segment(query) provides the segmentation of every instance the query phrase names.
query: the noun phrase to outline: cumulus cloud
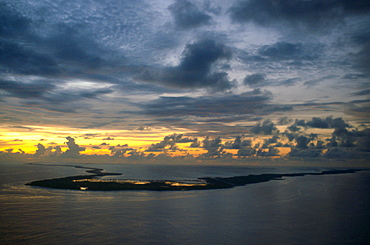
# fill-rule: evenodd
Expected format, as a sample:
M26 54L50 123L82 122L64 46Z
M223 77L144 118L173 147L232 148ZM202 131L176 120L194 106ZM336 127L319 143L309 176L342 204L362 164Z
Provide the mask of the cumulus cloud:
M225 153L223 152L224 146L223 148L221 137L216 137L215 139L211 139L207 136L203 141L202 143L202 147L208 151L200 156L202 157L209 158L220 157L220 156Z
M290 157L308 158L320 157L319 156L321 155L322 151L317 149L306 149L308 148L303 149L297 148L299 149L292 149L290 153L289 154Z
M44 155L46 150L45 146L39 143L37 146L37 150L36 151L35 156L42 156Z
M195 28L204 25L210 24L211 18L211 16L201 12L198 8L197 6L186 0L176 0L175 3L171 4L168 8L173 16L176 26L182 29L186 29Z
M80 147L79 145L75 143L75 139L69 136L65 138L67 139L67 141L66 143L69 149L66 150L63 154L64 157L69 157L73 158L74 157L78 157L80 154L80 152L85 150L85 148L84 147Z
M270 135L274 133L277 129L274 124L271 120L268 119L264 121L263 120L262 124L259 122L253 127L249 131L255 134L261 134Z
M289 128L293 131L297 129L295 126L299 126L315 128L344 128L349 127L351 126L347 123L341 118L333 118L333 116L329 116L323 119L318 117L314 117L309 121L305 122L304 120L296 120L295 123Z
M292 121L293 123L293 119L290 118L286 116L278 118L278 124L281 125L286 125L291 123Z
M278 156L279 154L279 150L273 147L269 147L266 149L259 149L257 152L257 156L263 157L267 157Z
M141 74L136 77L137 80L143 81L181 89L210 88L216 91L224 91L232 88L233 84L232 82L228 80L228 74L224 72L212 72L212 65L219 61L226 60L231 57L231 52L225 45L217 43L211 39L204 39L191 44L186 45L182 57L180 64L178 66L166 67L160 70L154 69L145 69Z
M154 144L148 147L147 151L162 151L167 149L172 150L176 150L176 143L192 142L190 141L193 141L188 138L183 138L183 134L174 134L164 137L164 138L161 142Z

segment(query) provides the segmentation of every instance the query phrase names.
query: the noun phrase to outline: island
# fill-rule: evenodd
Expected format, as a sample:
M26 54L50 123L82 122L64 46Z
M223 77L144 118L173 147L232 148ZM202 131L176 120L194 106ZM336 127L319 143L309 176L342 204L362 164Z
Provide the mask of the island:
M219 189L228 188L250 184L265 182L272 180L282 180L287 177L293 177L309 175L330 175L337 174L354 173L362 169L357 169L333 170L310 173L294 173L272 174L252 174L245 176L223 177L204 177L193 180L176 181L170 180L132 180L128 179L124 180L117 180L113 179L109 180L101 179L99 177L110 175L121 175L121 173L104 173L103 169L91 168L86 172L93 173L92 175L82 175L59 178L39 180L28 183L25 185L51 188L88 191L108 191L131 190L165 191L176 191L199 190ZM87 167L73 166L77 168L85 168Z

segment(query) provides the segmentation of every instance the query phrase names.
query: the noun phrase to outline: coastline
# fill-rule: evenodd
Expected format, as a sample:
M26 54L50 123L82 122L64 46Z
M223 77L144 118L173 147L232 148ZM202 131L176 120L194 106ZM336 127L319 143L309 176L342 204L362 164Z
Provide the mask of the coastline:
M312 173L294 173L272 174L253 174L245 176L221 177L203 177L190 181L155 180L101 180L96 177L115 175L121 175L121 173L104 173L102 169L91 168L76 166L72 166L78 168L85 168L90 169L85 172L94 173L91 175L82 175L58 178L39 180L28 183L26 185L50 188L74 190L104 191L135 190L162 191L177 191L200 190L220 189L229 188L270 181L271 180L282 180L286 177L295 177L309 175L328 175L354 173L364 169L359 169L331 170Z

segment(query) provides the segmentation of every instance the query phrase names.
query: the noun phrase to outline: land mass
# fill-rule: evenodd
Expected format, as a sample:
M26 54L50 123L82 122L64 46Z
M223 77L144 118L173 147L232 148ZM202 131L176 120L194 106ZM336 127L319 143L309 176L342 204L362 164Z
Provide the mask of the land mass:
M90 168L87 172L95 174L91 175L85 175L73 176L61 178L47 179L35 181L26 184L26 185L61 189L80 190L103 191L134 190L167 191L200 190L231 188L238 186L243 186L249 184L265 182L272 180L280 180L286 177L293 177L309 175L327 175L353 173L362 170L360 169L332 170L312 173L294 173L272 174L265 174L228 177L207 177L199 178L196 180L181 181L163 180L102 180L97 177L112 175L122 175L119 173L104 173L101 169ZM77 168L84 168L86 167L73 166Z

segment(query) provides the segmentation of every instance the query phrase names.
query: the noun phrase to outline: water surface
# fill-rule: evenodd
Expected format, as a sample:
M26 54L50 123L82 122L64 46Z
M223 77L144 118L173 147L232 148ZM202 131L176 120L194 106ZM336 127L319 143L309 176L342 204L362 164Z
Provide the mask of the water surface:
M157 192L153 191L125 191L105 192L73 191L31 187L23 184L34 180L84 174L86 170L66 167L40 166L10 163L2 164L0 178L0 221L0 244L367 244L370 240L370 171L363 171L352 174L295 177L227 189L196 191ZM103 168L108 172L122 172L125 179L193 179L206 176L219 177L265 173L310 172L325 170L314 168L264 168L233 166L178 166L118 165L112 164L102 165L92 164L91 167Z

